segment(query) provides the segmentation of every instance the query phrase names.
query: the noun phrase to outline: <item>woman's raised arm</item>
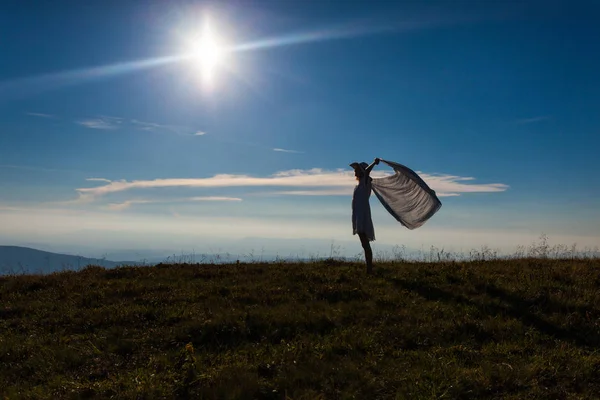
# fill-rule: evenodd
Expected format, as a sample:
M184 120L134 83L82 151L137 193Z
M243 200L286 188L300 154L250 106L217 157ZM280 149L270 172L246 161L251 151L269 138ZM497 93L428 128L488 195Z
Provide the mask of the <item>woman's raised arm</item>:
M379 158L375 158L373 162L373 163L366 168L365 172L368 174L370 173L374 166L379 164L380 160Z

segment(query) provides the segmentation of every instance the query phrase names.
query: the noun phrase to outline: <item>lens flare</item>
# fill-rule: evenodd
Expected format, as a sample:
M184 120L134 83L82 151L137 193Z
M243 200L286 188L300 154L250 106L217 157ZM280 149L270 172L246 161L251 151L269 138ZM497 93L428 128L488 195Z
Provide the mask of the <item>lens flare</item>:
M207 24L204 29L201 36L198 41L194 44L193 55L195 62L200 69L203 78L205 82L210 83L214 80L215 71L221 64L224 60L224 49L219 39L213 32L209 24Z

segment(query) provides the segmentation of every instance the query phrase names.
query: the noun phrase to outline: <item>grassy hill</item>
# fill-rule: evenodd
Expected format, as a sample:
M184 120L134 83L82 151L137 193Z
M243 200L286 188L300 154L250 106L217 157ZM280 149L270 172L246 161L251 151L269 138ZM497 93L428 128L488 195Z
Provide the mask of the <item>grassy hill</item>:
M152 267L87 268L78 272L0 277L0 398L78 398L325 399L415 399L448 398L453 399L596 398L600 390L600 260L519 259L478 262L388 263L377 265L375 276L366 276L362 264L331 261L297 264L286 263L226 265L159 265Z

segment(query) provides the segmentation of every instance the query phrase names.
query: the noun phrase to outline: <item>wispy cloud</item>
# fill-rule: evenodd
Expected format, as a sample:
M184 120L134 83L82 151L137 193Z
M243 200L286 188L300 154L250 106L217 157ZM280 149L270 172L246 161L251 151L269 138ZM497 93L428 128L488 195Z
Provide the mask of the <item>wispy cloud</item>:
M172 203L195 202L211 201L224 202L233 202L242 201L242 198L233 197L211 196L201 196L197 197L178 198L172 199L136 199L128 200L118 203L111 203L107 205L107 208L114 211L121 211L126 209L133 205L140 204L163 203Z
M516 123L519 124L527 124L540 122L545 121L550 119L550 117L548 116L535 116L537 117L526 118L517 120Z
M281 195L309 196L347 196L352 195L353 190L352 186L347 188L343 188L324 190L302 190L280 191L270 192L266 194ZM460 193L452 193L436 192L437 197L449 197L460 196Z
M31 112L27 112L26 115L38 117L43 118L54 119L57 117L55 116L50 114Z
M92 129L109 130L114 130L119 128L118 123L114 119L104 118L95 118L80 120L76 121L76 123L85 127Z
M156 130L159 128L163 128L163 126L155 123L149 122L140 121L135 119L131 119L129 122L134 125L137 126L138 129L143 130Z
M279 148L273 148L273 151L278 152L291 153L300 154L304 152L293 150L291 150Z
M206 134L206 132L196 129L184 126L163 124L152 122L141 121L136 119L131 119L129 122L138 129L141 130L157 132L162 133L168 133L182 135L202 136Z
M213 196L201 196L197 197L192 197L184 200L187 201L242 201L242 199L241 198L233 197Z
M121 117L105 116L97 116L99 117L77 120L74 122L91 129L98 129L111 130L122 129L137 130L188 136L202 136L206 134L206 132L196 129L188 127L176 125L159 124L159 123L143 121L135 119L126 119Z
M353 187L345 187L343 188L326 189L308 190L296 190L278 191L268 192L264 194L271 195L283 195L306 196L331 196L352 195Z
M123 180L106 182L106 184L96 187L76 189L80 196L80 201L92 201L97 198L106 195L135 189L184 187L193 188L257 187L288 187L297 189L283 192L290 195L345 195L350 193L355 184L353 173L347 169L325 170L315 168L308 170L302 170L298 169L278 172L268 177L257 177L246 175L219 174L208 178L180 178L129 181ZM508 189L508 185L500 183L472 183L475 178L443 174L427 174L418 172L431 188L443 196L456 196L462 193L483 193L502 192ZM391 175L382 171L375 171L371 174L375 178Z
M105 182L110 183L111 181L111 180L103 178L87 178L86 181L94 181Z
M141 200L127 200L129 201L125 201L118 203L111 203L107 205L107 208L114 211L121 211L126 209L135 204L143 204L150 203L153 201Z

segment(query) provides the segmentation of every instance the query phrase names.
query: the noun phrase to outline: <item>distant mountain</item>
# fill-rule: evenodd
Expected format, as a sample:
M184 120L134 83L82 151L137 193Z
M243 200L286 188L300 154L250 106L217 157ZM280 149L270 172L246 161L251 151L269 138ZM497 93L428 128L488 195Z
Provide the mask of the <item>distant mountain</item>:
M88 265L96 265L108 268L115 267L121 265L132 265L138 263L132 262L120 262L101 259L89 258L73 255L61 254L37 250L32 248L13 246L0 246L0 275L12 273L49 273L64 270L78 270L83 268Z

